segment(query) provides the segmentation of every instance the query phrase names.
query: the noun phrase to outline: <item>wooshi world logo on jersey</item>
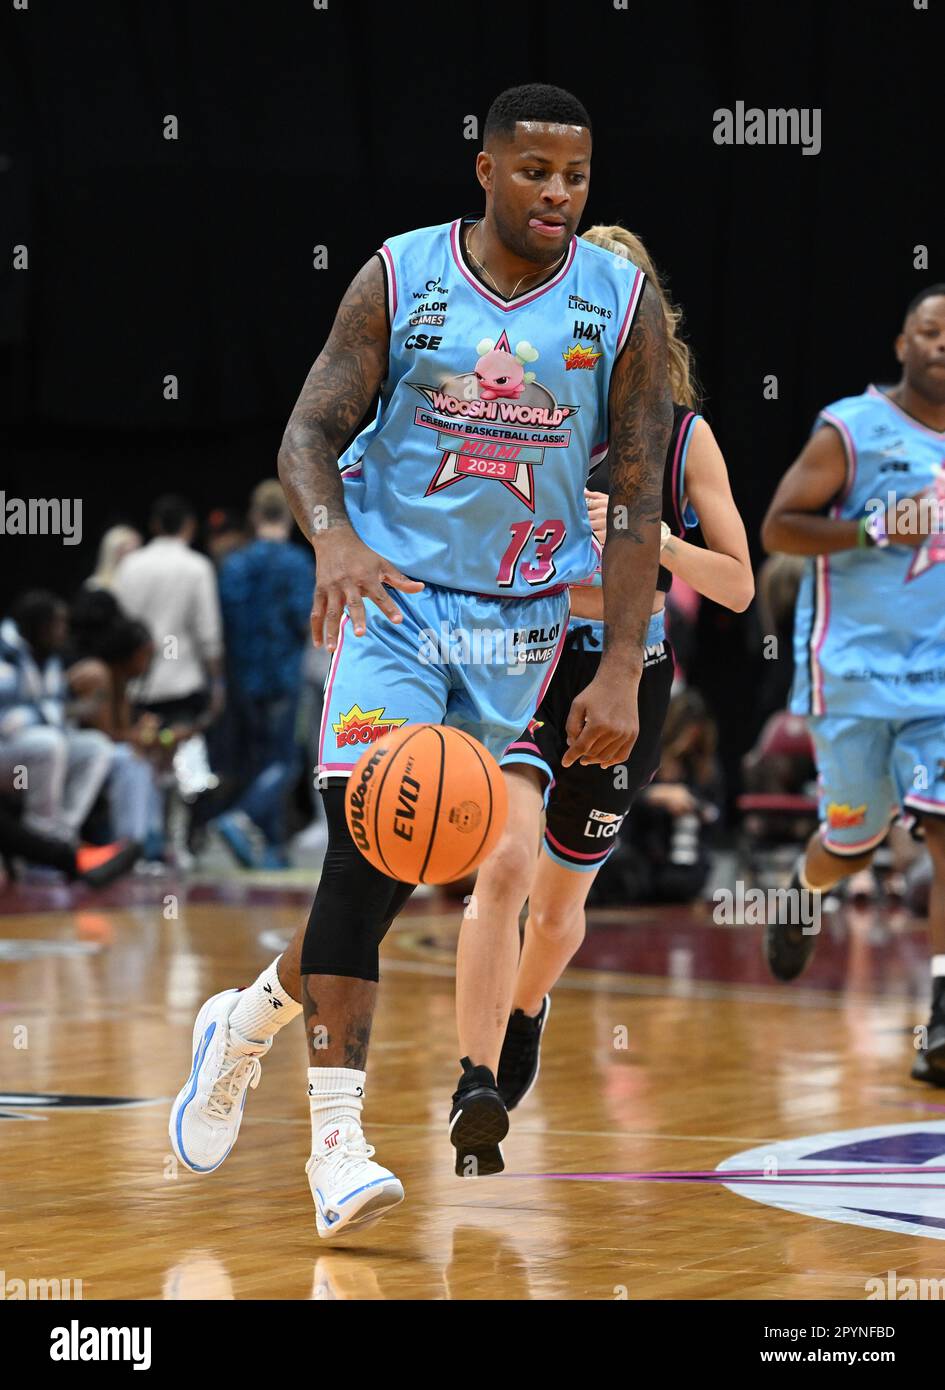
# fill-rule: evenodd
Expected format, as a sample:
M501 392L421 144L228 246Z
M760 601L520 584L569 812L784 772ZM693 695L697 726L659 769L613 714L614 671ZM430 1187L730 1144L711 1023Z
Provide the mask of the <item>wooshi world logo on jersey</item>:
M534 467L543 464L545 449L568 448L572 431L564 423L576 415L581 407L559 403L528 366L539 358L539 351L526 339L518 341L513 349L504 330L499 340L483 339L476 345L477 360L472 370L446 378L439 386L410 383L427 404L416 409L415 424L436 433L436 446L443 454L425 494L429 496L466 478L493 479L502 484L534 511ZM580 347L581 360L575 359L573 365L595 365L587 359L601 357Z

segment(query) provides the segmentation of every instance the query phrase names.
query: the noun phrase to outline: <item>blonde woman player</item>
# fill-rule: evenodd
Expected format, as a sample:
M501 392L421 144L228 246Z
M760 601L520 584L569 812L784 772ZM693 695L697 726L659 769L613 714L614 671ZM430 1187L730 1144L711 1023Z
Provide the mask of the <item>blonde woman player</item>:
M620 226L596 226L583 235L587 240L628 258L645 272L662 301L668 334L675 419L664 471L662 549L639 695L639 735L626 763L618 766L567 764L567 748L580 732L566 723L574 696L593 679L602 650L603 604L599 573L594 586L573 586L568 638L552 682L532 721L502 758L510 809L503 839L478 873L471 906L462 923L457 959L457 1021L463 1072L450 1117L450 1137L456 1149L456 1173L464 1177L502 1171L499 1143L508 1131L508 1113L528 1094L538 1074L541 1037L549 1015L550 992L581 943L585 932L585 901L596 874L609 855L636 793L652 779L660 761L660 739L673 677L673 659L664 635L664 601L675 574L720 604L740 612L751 602L754 588L744 527L731 493L725 462L709 425L698 412L688 348L678 335L680 313L670 303L641 240ZM606 460L591 474L587 499L593 526L602 539L606 526ZM530 910L520 953L519 917L527 898ZM699 524L706 547L685 540L686 531ZM536 856L543 804L546 820L541 853Z

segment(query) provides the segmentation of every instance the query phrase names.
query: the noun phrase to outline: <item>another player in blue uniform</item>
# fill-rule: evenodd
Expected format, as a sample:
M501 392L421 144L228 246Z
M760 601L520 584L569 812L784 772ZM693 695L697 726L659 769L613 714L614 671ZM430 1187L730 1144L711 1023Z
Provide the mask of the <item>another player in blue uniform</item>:
M945 477L945 284L924 289L910 304L894 348L904 371L897 385L846 398L820 411L813 435L775 493L762 532L765 549L811 556L799 595L795 623L795 679L790 709L808 715L819 771L822 821L795 873L793 888L821 893L868 864L894 818L902 813L919 824L932 859L933 879L929 910L933 1001L926 1042L913 1071L915 1077L945 1086L945 536L942 525ZM777 978L789 980L801 973L815 948L816 932L774 921L765 928L769 965Z
M330 840L309 924L248 991L225 991L203 1005L194 1028L194 1067L171 1112L170 1131L176 1154L195 1172L219 1167L236 1141L243 1105L275 1032L305 1004L313 1151L306 1168L322 1237L373 1220L404 1196L400 1181L372 1159L360 1122L381 939L413 890L372 869L354 846L344 818L344 781L366 745L391 727L428 720L462 727L500 756L526 723L552 674L567 628L568 586L592 575L599 557L583 499L591 459L608 452L612 503L621 509L621 526L609 530L603 556L604 649L597 675L573 700L571 758L610 765L625 758L637 735L637 697L659 550L661 476L671 417L663 312L639 268L575 237L588 192L592 132L584 106L558 87L530 86L502 93L490 110L476 167L486 213L391 238L354 279L291 416L280 455L280 475L300 527L316 551L317 581L312 617L313 641L333 651L318 757ZM453 636L501 633L500 659L460 665L449 656ZM380 401L374 421L341 451L378 391Z

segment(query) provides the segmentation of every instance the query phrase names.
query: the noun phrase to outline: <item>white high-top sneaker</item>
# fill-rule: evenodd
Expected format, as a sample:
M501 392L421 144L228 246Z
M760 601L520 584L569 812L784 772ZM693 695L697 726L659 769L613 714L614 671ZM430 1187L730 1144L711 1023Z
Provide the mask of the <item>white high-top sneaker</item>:
M201 1173L213 1171L225 1160L237 1139L249 1086L257 1087L261 1073L260 1057L267 1053L272 1044L271 1038L262 1043L246 1041L229 1028L229 1016L241 995L238 989L229 989L209 998L198 1012L193 1035L193 1066L189 1078L175 1099L170 1115L169 1135L176 1157L190 1170Z
M380 1218L391 1207L403 1200L404 1191L400 1182L389 1170L371 1161L375 1150L366 1141L359 1125L351 1120L327 1124L321 1131L314 1152L306 1164L306 1172L316 1208L316 1226L319 1237L332 1238L343 1231L362 1227Z

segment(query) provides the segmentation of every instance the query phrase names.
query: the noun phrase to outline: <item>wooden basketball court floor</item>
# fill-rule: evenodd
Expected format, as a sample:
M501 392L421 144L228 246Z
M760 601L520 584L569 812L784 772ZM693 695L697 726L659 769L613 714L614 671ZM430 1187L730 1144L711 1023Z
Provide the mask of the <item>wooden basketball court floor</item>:
M242 877L213 884L135 881L96 896L61 888L8 888L0 900L0 1265L9 1279L80 1280L83 1298L182 1299L860 1299L870 1279L940 1277L945 1271L945 1093L909 1080L913 1026L925 1021L927 967L922 923L865 909L825 931L810 975L792 987L772 984L761 959L758 929L715 926L709 909L594 911L587 943L554 997L539 1083L513 1118L503 1177L456 1179L445 1125L458 1068L453 1027L453 952L460 908L434 895L410 905L386 944L365 1111L366 1134L405 1184L407 1200L382 1222L336 1246L318 1240L304 1172L310 1138L301 1022L282 1031L249 1098L239 1145L220 1171L202 1178L175 1167L166 1133L168 1103L190 1069L190 1034L197 1007L210 992L249 981L276 953L310 903L311 888ZM810 1200L794 1167L811 1153L830 1178ZM714 1170L723 1162L755 1175L735 1191Z

